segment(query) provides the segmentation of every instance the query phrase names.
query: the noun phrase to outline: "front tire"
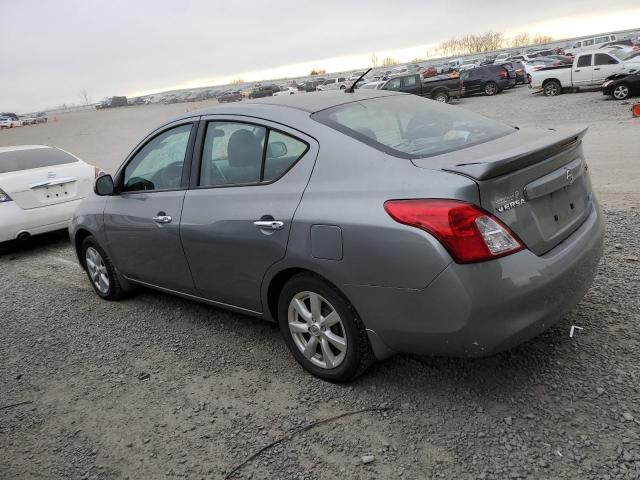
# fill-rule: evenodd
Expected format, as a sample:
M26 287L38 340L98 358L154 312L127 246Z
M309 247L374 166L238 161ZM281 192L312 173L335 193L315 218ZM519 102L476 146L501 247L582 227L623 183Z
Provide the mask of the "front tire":
M104 250L98 243L93 236L89 236L83 241L81 250L83 265L95 292L102 298L106 300L116 300L122 297L125 293L122 287L114 267L110 259Z
M628 85L623 83L622 83L618 85L611 91L611 97L617 100L623 100L627 99L630 95L630 89Z
M562 91L562 87L560 83L558 81L554 80L550 80L544 84L543 89L545 96L555 96L560 95Z
M490 81L485 84L484 89L484 93L488 96L492 96L500 92L499 91L497 84L494 82Z
M287 346L297 361L309 372L315 376L331 382L346 382L354 379L366 371L373 363L375 359L364 325L353 307L343 295L333 286L319 277L309 274L298 274L290 279L285 285L280 294L278 306L278 318L281 331Z

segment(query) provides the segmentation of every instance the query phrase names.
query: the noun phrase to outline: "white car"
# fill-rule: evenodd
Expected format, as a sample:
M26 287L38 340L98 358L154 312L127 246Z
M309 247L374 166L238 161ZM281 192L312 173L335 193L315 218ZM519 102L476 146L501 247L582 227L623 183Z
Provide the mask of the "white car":
M367 82L358 87L360 89L379 89L386 83L386 79L385 81L373 81Z
M347 87L347 81L346 77L337 77L328 79L320 85L316 86L316 90L321 91L329 90L346 89Z
M600 45L618 40L617 39L616 35L612 34L595 37L589 38L578 41L569 48L565 48L565 53L568 54L576 55L583 52L589 50L597 49Z
M634 73L640 69L640 55L619 50L611 50L607 51L597 50L595 51L581 53L576 56L572 65L562 66L534 71L531 74L530 88L542 91L547 96L559 95L565 89L570 88L574 89L598 87L611 75L622 73Z
M498 54L494 60L493 64L501 64L506 63L511 60L511 55L507 53L500 53L502 54Z
M11 128L19 126L23 125L21 124L23 123L19 120L15 120L14 118L8 117L0 117L0 128Z
M53 231L66 228L77 206L92 190L94 181L101 171L63 150L46 146L32 145L26 146L0 147L0 242L27 238L31 235Z
M292 87L287 87L283 88L279 91L274 93L273 96L280 96L296 94L298 93L298 90Z

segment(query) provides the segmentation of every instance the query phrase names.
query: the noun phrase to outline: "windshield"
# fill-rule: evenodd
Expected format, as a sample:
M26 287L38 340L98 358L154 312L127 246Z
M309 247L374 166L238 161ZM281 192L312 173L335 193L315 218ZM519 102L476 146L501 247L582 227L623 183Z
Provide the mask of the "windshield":
M608 53L622 61L626 61L634 57L637 57L640 53L638 52L631 51L631 52L619 50L612 50L608 52Z
M377 149L398 157L411 159L429 157L479 144L513 133L516 129L457 107L451 106L413 95L394 95L349 103L331 108L312 115L313 119Z

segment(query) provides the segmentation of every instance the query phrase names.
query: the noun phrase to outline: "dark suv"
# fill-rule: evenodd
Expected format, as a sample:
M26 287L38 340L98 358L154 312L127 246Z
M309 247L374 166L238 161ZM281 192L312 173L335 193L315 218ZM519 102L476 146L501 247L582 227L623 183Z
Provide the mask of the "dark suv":
M464 95L467 96L479 93L483 93L487 95L494 95L511 86L515 83L514 79L510 78L509 71L503 65L485 65L461 72L461 79L463 83Z
M276 85L265 85L263 86L258 86L252 90L249 96L251 98L259 98L271 96L275 93L280 91L280 88Z

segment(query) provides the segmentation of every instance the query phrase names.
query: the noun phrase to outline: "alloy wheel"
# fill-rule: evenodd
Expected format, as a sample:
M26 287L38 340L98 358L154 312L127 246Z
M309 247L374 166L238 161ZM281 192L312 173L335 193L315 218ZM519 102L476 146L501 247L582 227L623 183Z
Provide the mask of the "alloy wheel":
M545 94L548 96L556 96L558 93L558 89L556 84L552 82L552 83L547 84L545 87Z
M496 92L497 94L497 85L493 83L488 83L485 87L485 94L490 95L494 95Z
M342 321L336 309L324 298L316 293L309 291L303 291L294 296L289 303L288 312L288 326L295 345L305 357L313 364L321 368L328 369L336 368L344 361L347 350L347 335Z
M625 85L618 85L613 91L613 95L615 99L621 100L626 99L629 94L629 90L627 86Z
M90 247L86 249L85 258L85 263L91 279L94 285L99 292L103 294L107 294L110 286L108 272L103 259L99 252L94 247Z

